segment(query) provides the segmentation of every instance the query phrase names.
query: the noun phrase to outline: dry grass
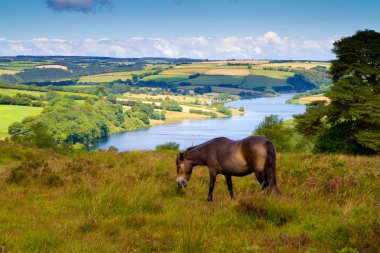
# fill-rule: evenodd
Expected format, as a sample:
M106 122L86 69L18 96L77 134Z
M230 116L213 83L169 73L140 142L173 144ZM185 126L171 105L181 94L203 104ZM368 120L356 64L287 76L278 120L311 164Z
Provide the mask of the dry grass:
M0 75L7 74L8 74L12 75L17 73L20 71L14 70L0 69Z
M130 72L115 72L103 74L93 75L88 76L84 76L80 77L79 82L85 83L86 82L111 82L119 79L124 81L128 79L132 79L132 75L134 74L138 74L138 75L143 73L146 71L132 71Z
M180 68L176 67L176 68L169 69L162 72L161 74L168 75L182 75L187 74L185 75L198 74L196 73L203 74L206 70L207 72L207 68Z
M300 68L309 69L313 67L319 66L323 66L327 68L330 68L331 63L321 62L285 62L281 63L270 63L262 64L259 66L266 67L277 67L296 68Z
M35 68L42 69L57 69L68 70L68 67L67 66L59 65L41 65L39 66L35 66Z
M303 97L299 99L299 102L302 104L308 104L314 101L325 101L329 103L330 101L331 100L327 97L323 95L312 95L314 96Z
M218 75L235 76L246 76L250 74L250 71L247 69L230 69L226 68L228 69L211 69L205 72L204 74L207 75Z
M6 245L8 252L338 252L343 249L347 252L379 252L380 214L380 157L374 157L298 154L278 154L278 182L283 195L270 195L259 191L260 187L252 175L233 179L237 201L231 201L222 176L218 177L213 203L206 202L208 187L208 171L204 168L195 168L187 189L180 191L176 190L175 173L175 152L168 151L152 152L95 152L70 156L63 156L47 150L38 150L0 142L0 202L0 241Z

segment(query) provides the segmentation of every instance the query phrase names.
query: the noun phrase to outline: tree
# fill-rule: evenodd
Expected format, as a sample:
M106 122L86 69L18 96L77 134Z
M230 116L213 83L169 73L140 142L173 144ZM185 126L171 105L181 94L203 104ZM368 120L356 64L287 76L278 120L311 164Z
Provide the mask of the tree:
M265 136L271 140L275 144L277 151L297 151L306 149L309 143L299 134L295 130L290 123L286 123L277 115L270 115L265 117L263 121L261 122L254 131L254 135L260 135Z
M332 61L332 65L330 71L334 84L327 95L330 99L331 103L325 107L324 111L326 120L324 124L324 129L317 138L317 151L324 152L353 153L371 154L380 153L380 41L380 33L370 30L356 32L353 36L344 38L335 42L332 50L336 55L336 60ZM302 120L297 120L298 127L306 122ZM326 146L323 141L331 142ZM332 142L343 144L341 145L336 145Z

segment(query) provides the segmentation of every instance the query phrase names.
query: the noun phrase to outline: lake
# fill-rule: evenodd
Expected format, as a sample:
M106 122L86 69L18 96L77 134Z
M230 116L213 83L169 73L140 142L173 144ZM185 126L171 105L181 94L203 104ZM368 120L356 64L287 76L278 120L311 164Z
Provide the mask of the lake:
M249 136L255 128L267 115L274 114L279 115L283 120L292 119L293 115L302 113L306 110L304 105L288 104L284 102L295 94L283 94L278 97L268 97L255 99L234 101L225 105L237 108L243 106L247 114L234 116L227 118L222 118L202 120L186 120L179 123L156 126L153 126L148 129L136 131L125 132L113 135L100 141L95 145L94 149L107 149L111 146L118 147L119 151L136 150L154 150L157 145L169 142L175 142L180 144L181 150L204 142L213 138L223 136L234 140L238 140Z

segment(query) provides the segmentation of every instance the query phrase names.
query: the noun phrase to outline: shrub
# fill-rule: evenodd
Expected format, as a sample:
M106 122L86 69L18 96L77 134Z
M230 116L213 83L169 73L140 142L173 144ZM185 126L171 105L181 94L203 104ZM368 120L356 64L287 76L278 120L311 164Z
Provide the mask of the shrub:
M179 146L180 146L178 143L174 142L168 142L168 143L157 145L156 148L157 151L170 150L179 150Z

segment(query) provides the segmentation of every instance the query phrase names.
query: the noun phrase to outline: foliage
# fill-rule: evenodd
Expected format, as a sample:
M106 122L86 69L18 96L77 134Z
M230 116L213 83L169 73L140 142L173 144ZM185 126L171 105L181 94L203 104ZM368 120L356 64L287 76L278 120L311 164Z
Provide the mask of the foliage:
M278 151L293 151L308 150L309 142L304 139L301 135L299 135L292 125L288 124L284 124L286 123L276 115L271 115L265 117L263 121L258 125L254 131L253 135L260 135L265 136L272 141Z
M166 99L162 101L160 105L162 109L169 111L175 111L182 112L183 110L183 109L177 101L170 99Z
M217 114L213 112L209 111L207 111L196 109L190 109L189 112L192 113L197 114L210 116L212 118L217 118Z
M51 137L56 145L73 144L80 143L87 146L92 143L97 139L107 136L118 128L125 128L129 121L128 117L124 116L121 105L115 105L106 101L86 101L83 105L76 103L72 100L58 97L51 100L40 115L26 118L21 122L16 122L9 126L9 134L11 134L13 140L33 146L36 145L42 147L45 145L51 146L50 139ZM40 140L42 143L38 144Z
M157 145L156 148L157 151L170 150L178 151L179 150L179 146L180 146L178 143L174 142L168 142L168 143Z
M25 94L19 94L19 93L15 95L11 97L11 96L4 95L0 94L0 104L3 105L15 105L30 106L34 106L39 107L43 106L42 98L31 95Z
M231 115L232 117L232 113L231 109L221 104L217 104L219 105L216 105L217 112L218 112L230 117Z
M317 136L317 150L321 152L356 153L370 154L371 153L380 153L380 141L379 137L380 121L380 33L369 30L355 32L357 33L352 36L335 41L333 51L337 56L337 60L333 61L330 71L334 84L326 96L330 98L331 102L324 110L326 124L322 125L319 117L312 121L314 110L308 110L304 116L300 116L299 127L305 129L308 127L308 122L319 128L322 126L325 132L316 132ZM322 111L318 111L316 115L321 115ZM322 144L329 139L329 144ZM343 127L350 126L343 131ZM311 119L306 121L302 119Z

